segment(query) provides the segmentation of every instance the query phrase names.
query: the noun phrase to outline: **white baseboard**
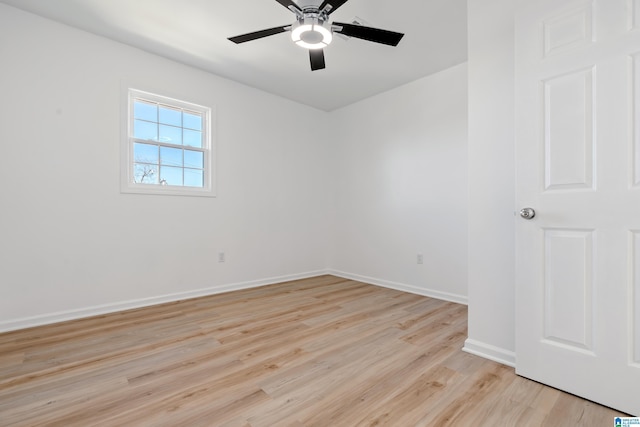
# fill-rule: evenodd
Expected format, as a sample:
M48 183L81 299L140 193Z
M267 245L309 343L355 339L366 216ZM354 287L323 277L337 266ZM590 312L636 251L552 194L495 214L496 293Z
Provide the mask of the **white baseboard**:
M302 273L282 276L199 289L191 291L170 294L95 306L79 309L16 319L0 322L0 332L5 332L83 318L150 306L182 300L217 294L231 291L247 289L279 283L294 280L309 278L329 274L326 270Z
M437 291L360 275L343 272L329 269L269 278L199 289L191 291L170 294L95 306L29 317L8 320L0 322L0 332L5 332L95 316L182 300L269 285L289 281L315 277L327 274L388 288L466 305L468 301L466 296Z
M335 276L383 287L420 295L461 304L468 305L468 299L466 296L449 293L430 289L426 289L414 286L380 279L334 270L328 270L327 273Z
M471 339L467 339L462 350L468 353L478 356L515 368L516 362L516 357L515 352L511 351L488 344Z

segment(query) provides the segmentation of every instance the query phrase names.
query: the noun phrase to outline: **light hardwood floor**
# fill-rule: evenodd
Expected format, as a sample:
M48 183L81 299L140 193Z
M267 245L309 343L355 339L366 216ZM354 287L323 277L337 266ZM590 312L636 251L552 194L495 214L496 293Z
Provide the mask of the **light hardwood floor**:
M8 333L0 334L0 426L9 426L281 426L612 426L616 411L516 376L513 369L460 351L466 337L467 307L330 276L324 276L249 290L239 291Z

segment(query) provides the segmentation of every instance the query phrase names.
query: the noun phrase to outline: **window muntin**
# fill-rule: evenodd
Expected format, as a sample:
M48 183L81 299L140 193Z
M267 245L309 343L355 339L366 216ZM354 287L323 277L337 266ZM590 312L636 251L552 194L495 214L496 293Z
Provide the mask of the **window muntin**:
M128 141L127 184L125 191L176 194L212 195L210 124L211 110L208 108L148 93L129 89Z

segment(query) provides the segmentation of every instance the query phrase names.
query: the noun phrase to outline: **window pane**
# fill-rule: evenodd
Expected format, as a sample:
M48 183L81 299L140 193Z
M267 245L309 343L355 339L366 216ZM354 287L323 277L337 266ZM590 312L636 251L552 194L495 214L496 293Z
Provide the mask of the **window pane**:
M165 147L160 147L160 157L162 165L177 166L183 167L182 149L173 148Z
M144 140L157 140L158 133L157 124L143 121L139 120L135 120L134 125L134 138Z
M183 112L183 126L186 128L202 131L202 114Z
M204 167L204 157L202 152L189 150L184 150L184 167L198 168L203 169Z
M134 161L140 163L145 163L158 164L158 145L143 144L139 143L134 143Z
M184 128L184 145L189 146L201 148L202 146L202 133L198 131L189 130Z
M182 129L180 128L169 126L164 125L160 125L160 136L159 141L172 144L178 145L182 145Z
M149 184L158 184L158 180L157 165L139 164L135 163L134 166L134 180L136 183Z
M161 184L172 185L183 186L183 176L182 178L183 169L174 167L162 166L160 170L160 178Z
M182 126L182 114L180 109L174 109L166 107L159 107L159 122L165 124L176 126Z
M158 108L156 104L152 104L136 100L134 103L134 118L139 119L155 122L157 122L158 118Z
M124 126L129 128L128 145L123 147L130 155L129 164L122 167L127 168L130 182L122 181L122 192L181 194L192 195L210 195L207 188L211 171L209 128L210 108L136 90L129 89L129 109ZM162 189L165 184L168 188Z
M204 174L203 170L191 169L184 169L184 186L195 187L200 187L200 188L204 187L203 180L204 182Z

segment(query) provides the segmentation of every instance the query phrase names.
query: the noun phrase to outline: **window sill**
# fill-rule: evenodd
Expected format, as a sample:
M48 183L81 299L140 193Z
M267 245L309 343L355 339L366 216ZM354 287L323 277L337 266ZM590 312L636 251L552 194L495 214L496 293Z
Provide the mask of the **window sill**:
M212 189L202 188L168 187L160 186L140 185L130 184L121 187L121 193L126 194L156 195L171 196L203 197L215 198L216 194Z

